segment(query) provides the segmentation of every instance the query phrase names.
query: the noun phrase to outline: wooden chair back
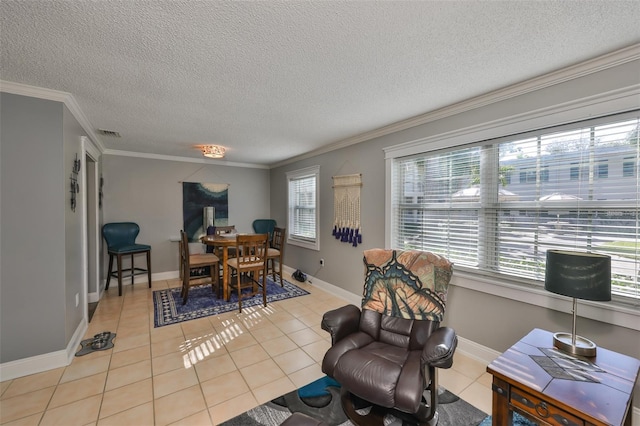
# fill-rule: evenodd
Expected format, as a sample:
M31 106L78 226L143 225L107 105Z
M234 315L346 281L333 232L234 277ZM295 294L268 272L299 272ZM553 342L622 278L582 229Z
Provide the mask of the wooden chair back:
M181 230L181 242L180 246L181 256L181 262L183 274L182 279L182 290L181 294L183 299L183 306L187 302L189 290L191 286L211 283L212 289L215 293L216 289L219 299L221 296L221 287L219 284L219 259L214 253L190 254L188 237L185 231ZM201 275L191 276L191 270L198 268L200 269L209 268L209 275Z
M277 259L279 267L280 283L283 287L283 260L286 232L286 228L274 227L273 236L267 253L268 273L271 272L275 282L276 278L275 262Z
M263 268L266 257L268 237L268 234L238 234L236 237L236 246L238 250L237 258L238 262L238 267L240 270L255 269L260 266L256 264L263 264Z
M233 277L235 273L235 279L231 279L229 283L230 287L235 288L237 293L239 308L239 312L242 312L242 299L253 296L258 292L258 288L262 288L263 304L266 308L267 302L267 265L266 258L268 238L268 234L240 234L236 236L237 257L228 260L227 264Z

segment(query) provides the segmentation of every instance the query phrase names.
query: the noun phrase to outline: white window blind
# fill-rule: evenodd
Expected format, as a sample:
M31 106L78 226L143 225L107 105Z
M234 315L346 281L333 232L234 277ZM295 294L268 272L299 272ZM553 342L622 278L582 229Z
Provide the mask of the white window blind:
M288 198L289 202L288 211L288 242L292 244L315 249L319 249L318 228L318 188L319 167L315 166L310 168L287 173L288 185Z
M432 251L446 256L460 267L534 280L540 286L544 280L546 250L565 249L606 254L612 256L612 290L616 298L637 304L640 299L640 287L638 282L640 247L640 181L638 171L640 158L639 115L637 111L528 133L449 149L393 159L392 171L392 245L396 248L413 248Z

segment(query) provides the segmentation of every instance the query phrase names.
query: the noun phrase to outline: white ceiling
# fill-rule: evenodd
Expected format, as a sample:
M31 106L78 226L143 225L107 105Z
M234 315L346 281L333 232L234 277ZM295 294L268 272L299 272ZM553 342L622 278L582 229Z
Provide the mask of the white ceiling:
M272 165L389 125L640 42L640 1L288 1L115 1L1 0L0 5L0 79L71 93L93 128L120 131L122 138L99 137L106 149L202 159L196 145L210 143L226 146L228 162Z

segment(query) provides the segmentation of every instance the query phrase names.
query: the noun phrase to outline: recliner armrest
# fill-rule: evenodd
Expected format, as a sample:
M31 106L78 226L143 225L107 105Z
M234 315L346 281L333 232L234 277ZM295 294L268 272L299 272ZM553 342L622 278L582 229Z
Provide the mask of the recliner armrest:
M321 324L321 328L331 334L332 341L332 345L351 333L357 332L359 328L360 316L361 312L359 308L354 305L348 305L326 312L323 316Z
M453 361L453 355L457 346L457 336L454 329L447 327L441 327L433 332L427 341L423 349L421 356L421 362L424 364L439 368L451 368Z

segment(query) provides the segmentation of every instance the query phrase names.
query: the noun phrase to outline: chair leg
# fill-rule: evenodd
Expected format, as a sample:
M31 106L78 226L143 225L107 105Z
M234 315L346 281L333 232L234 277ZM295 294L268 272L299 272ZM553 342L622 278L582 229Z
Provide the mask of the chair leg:
M135 274L134 265L134 254L131 254L131 283L133 287Z
M351 394L345 387L341 387L341 400L343 409L348 418L354 423L358 425L369 426L383 426L386 413L386 411L375 405L371 405L371 409L368 414L359 414L354 406Z
M263 304L265 308L267 305L267 272L266 267L263 273L262 287L263 299Z
M212 291L216 293L216 295L220 300L221 296L221 289L219 277L219 264L217 263L214 265L212 265L208 268L210 268L210 275L211 279Z
M276 279L275 261L274 257L270 259L267 259L268 263L270 260L271 266L271 268L273 280L275 283ZM268 271L269 267L268 269L267 267L267 273Z
M189 293L190 283L190 269L183 274L183 275L182 296L183 300L183 304L184 306L187 302Z
M241 283L242 277L241 279L241 274L239 271L236 273L237 285L238 300L239 308L239 313L243 312L242 311L242 300L241 287Z
M283 272L282 261L280 258L279 263L279 268L280 282L282 288L284 286L283 281ZM275 279L274 280L275 282Z
M108 290L109 288L111 277L112 275L113 259L114 256L111 254L109 254L109 263L107 279L106 283L105 290Z
M148 285L150 289L152 287L151 270L151 265L150 250L146 252L147 256L147 263L148 281Z
M122 255L118 253L117 258L117 266L118 272L117 270L118 280L118 288L119 296L122 296Z

